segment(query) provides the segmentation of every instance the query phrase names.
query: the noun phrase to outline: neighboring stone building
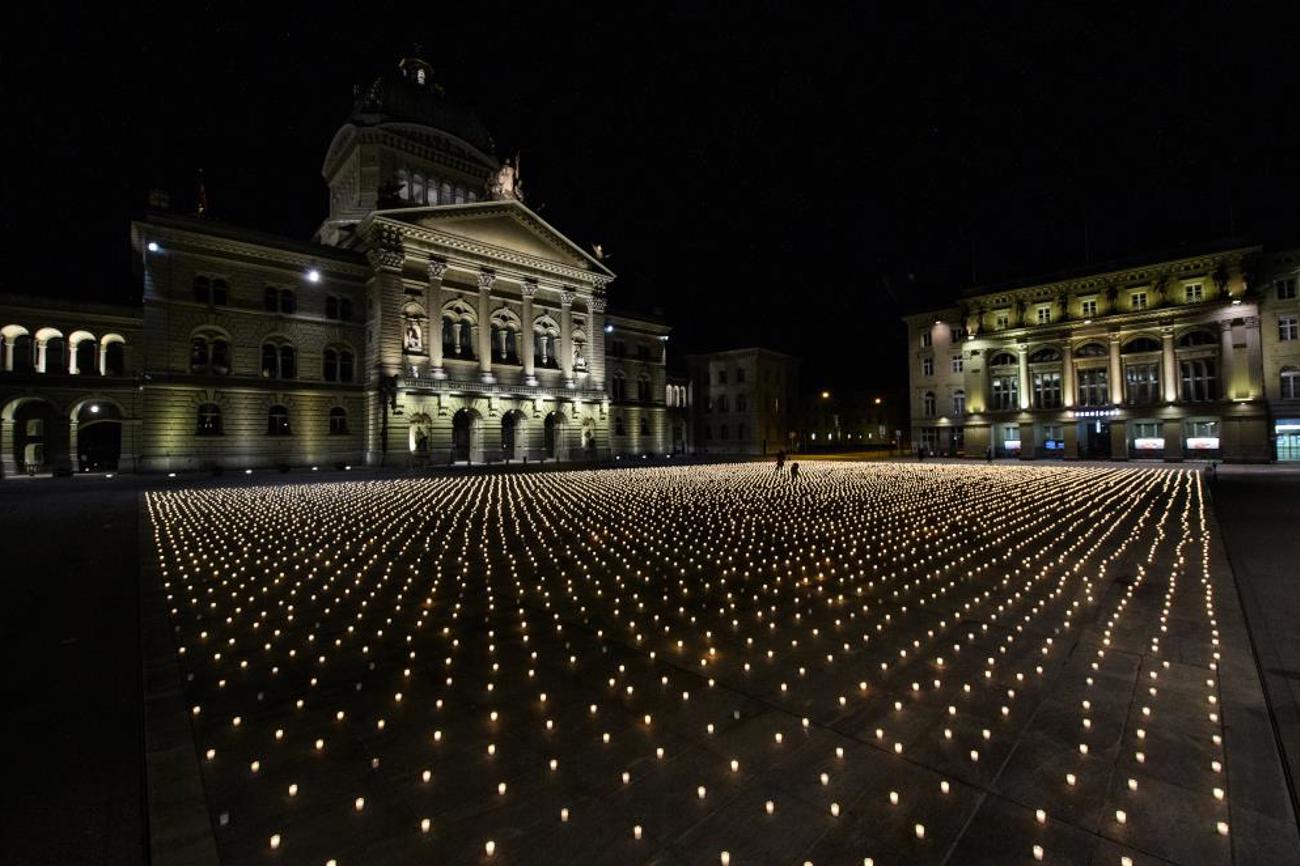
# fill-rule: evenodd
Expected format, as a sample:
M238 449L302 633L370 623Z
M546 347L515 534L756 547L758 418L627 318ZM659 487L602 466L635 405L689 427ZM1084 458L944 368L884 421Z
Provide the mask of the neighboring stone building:
M760 347L689 356L696 453L754 455L772 454L792 447L792 420L798 385L798 361L791 356Z
M670 451L664 359L669 326L655 318L605 315L606 289L615 276L599 259L565 237L525 205L517 166L497 162L490 137L474 115L446 101L424 62L410 58L358 94L351 116L330 145L322 171L330 191L329 214L310 243L195 218L155 213L133 223L131 235L141 277L143 307L116 309L0 297L0 396L5 472L71 467L78 415L87 405L121 416L122 439L119 468L167 471L288 465L440 465L456 461L589 460ZM606 360L606 325L633 354ZM99 381L82 387L92 337Z
M990 447L997 456L1175 460L1205 458L1255 462L1296 458L1294 432L1300 433L1296 372L1300 372L1295 331L1297 255L1294 251L1274 253L1252 244L1207 249L1192 255L1154 257L1099 267L1046 282L971 290L958 306L907 317L913 445L934 453L983 456Z

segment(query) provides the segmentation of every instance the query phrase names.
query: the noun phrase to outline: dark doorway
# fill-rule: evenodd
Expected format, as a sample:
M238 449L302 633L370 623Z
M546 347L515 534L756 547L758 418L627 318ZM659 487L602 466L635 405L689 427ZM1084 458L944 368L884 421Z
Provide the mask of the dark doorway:
M545 419L544 426L544 456L548 459L556 459L557 422L557 416L553 413L549 413Z
M120 414L115 405L103 403L91 403L82 407L77 417L77 435L78 469L82 472L116 471L121 457L122 427Z
M1111 457L1111 440L1110 425L1109 421L1096 420L1080 422L1080 433L1078 441L1082 444L1083 453L1079 456L1089 459L1107 459Z
M470 458L471 431L474 420L468 411L461 409L453 416L452 461L457 462L468 462Z
M502 418L502 436L501 443L503 459L508 460L514 459L515 453L517 422L517 415L513 411L505 414Z

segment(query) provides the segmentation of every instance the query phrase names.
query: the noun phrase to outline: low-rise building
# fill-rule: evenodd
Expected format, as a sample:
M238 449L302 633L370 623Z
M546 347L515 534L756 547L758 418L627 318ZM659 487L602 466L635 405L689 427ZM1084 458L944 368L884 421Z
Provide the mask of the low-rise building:
M690 387L693 397L696 453L735 455L763 455L793 448L793 419L798 390L798 360L788 355L763 348L741 349L689 356Z

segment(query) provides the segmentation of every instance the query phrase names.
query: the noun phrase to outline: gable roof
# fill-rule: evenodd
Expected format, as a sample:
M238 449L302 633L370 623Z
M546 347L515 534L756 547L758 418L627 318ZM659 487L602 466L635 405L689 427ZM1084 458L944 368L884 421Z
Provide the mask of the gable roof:
M611 279L615 276L603 263L557 230L518 200L509 199L462 204L380 210L372 213L370 218L381 217L420 227L482 247L499 250L503 253L518 253L586 271Z

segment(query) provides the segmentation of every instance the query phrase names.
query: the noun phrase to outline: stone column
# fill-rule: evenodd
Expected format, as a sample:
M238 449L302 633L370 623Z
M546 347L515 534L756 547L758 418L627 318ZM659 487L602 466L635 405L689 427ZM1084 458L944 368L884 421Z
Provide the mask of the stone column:
M14 344L13 339L6 338L4 341L4 371L12 371L14 368Z
M1109 379L1110 401L1112 405L1118 406L1123 404L1123 389L1122 366L1120 354L1120 335L1112 332L1109 336Z
M1068 338L1063 344L1061 349L1062 355L1062 381L1063 403L1065 407L1073 407L1075 403L1075 380L1072 356L1072 349Z
M603 288L598 286L589 303L590 321L588 340L588 366L591 387L603 390L605 386L605 326L604 317L606 306L606 298Z
M1258 316L1251 316L1245 319L1246 329L1246 355L1248 394L1250 399L1261 399L1263 395L1263 377L1260 320Z
M430 324L428 337L431 366L430 373L434 379L446 379L446 373L443 367L443 321L441 312L442 300L442 281L448 266L442 260L430 259L428 266L428 283L426 291L426 306Z
M521 284L522 306L522 358L525 384L535 387L538 383L535 373L535 343L533 300L538 290L538 283L533 280L526 280Z
M1028 346L1021 345L1017 347L1017 354L1019 365L1020 401L1020 407L1023 411L1031 406L1030 377L1028 367Z
M490 310L489 306L491 289L496 277L492 272L484 271L479 274L478 315L478 336L476 350L478 354L480 377L483 383L490 384L495 381L492 371L492 356Z
M39 340L36 344L36 363L35 368L37 372L42 373L48 372L46 368L47 344L47 340ZM70 353L74 366L76 361L76 351L74 346ZM72 373L78 372L73 368ZM63 373L62 369L56 372Z
M561 331L557 359L567 387L575 387L571 334L572 330L572 304L576 294L570 287L563 287L560 294L561 302Z
M1234 399L1237 392L1234 380L1235 370L1234 343L1231 320L1220 320L1221 336L1221 375L1223 398L1228 399Z
M1162 364L1163 394L1166 402L1172 403L1178 400L1179 384L1178 371L1174 348L1174 335L1172 327L1167 327L1162 330Z
M98 358L98 366L97 371L99 375L106 375L106 358L108 345L102 342L99 347Z

